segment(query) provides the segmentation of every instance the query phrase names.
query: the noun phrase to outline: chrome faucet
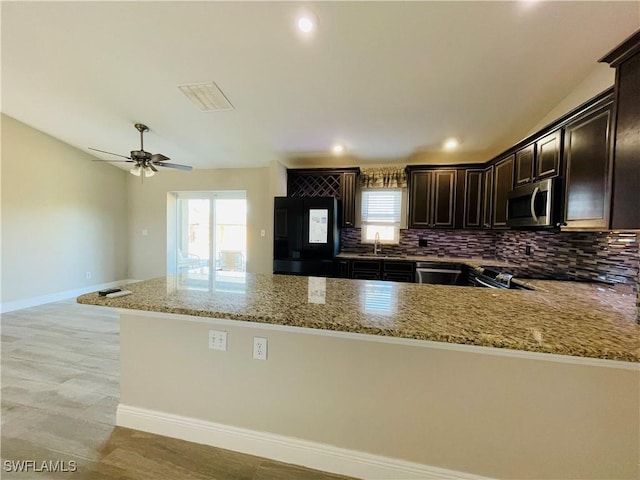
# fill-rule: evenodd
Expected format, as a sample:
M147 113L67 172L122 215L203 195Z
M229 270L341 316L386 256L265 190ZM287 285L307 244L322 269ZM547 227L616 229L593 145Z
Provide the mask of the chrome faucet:
M375 234L374 245L374 255L376 255L379 253L380 249L380 237L379 232L376 232Z

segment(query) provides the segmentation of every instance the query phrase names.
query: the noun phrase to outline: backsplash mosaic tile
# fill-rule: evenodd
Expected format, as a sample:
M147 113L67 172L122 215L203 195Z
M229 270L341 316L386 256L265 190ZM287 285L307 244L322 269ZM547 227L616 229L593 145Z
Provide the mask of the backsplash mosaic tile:
M637 233L602 232L504 231L497 234L495 248L497 258L517 265L516 275L521 277L578 280L593 280L611 283L622 283L631 285L637 292L638 285L640 256ZM528 246L531 254L526 254Z
M637 293L640 288L640 253L637 233L601 232L514 231L456 230L437 230L407 229L401 231L399 246L382 245L382 252L388 254L400 254L471 258L472 257L495 258L509 262L516 266L513 271L518 276L524 278L578 280L589 280L627 284ZM342 229L341 238L341 251L351 253L366 253L373 250L370 244L362 245L360 228ZM428 246L422 247L418 245L419 238L425 239ZM531 251L527 256L527 246Z
M400 231L400 245L382 245L382 252L386 254L392 254L425 255L443 257L457 257L472 258L477 257L496 258L495 247L494 232L488 231L454 230L438 230L406 229ZM369 244L361 244L361 228L351 228L341 230L341 251L347 253L367 253L373 251L373 246ZM421 238L426 240L428 246L422 247L417 244Z

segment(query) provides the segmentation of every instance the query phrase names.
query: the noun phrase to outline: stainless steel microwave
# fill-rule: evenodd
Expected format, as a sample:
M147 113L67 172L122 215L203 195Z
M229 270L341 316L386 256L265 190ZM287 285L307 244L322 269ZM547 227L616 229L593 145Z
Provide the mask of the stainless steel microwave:
M516 188L509 192L507 203L507 225L511 227L548 227L553 226L555 187L556 179L549 179Z

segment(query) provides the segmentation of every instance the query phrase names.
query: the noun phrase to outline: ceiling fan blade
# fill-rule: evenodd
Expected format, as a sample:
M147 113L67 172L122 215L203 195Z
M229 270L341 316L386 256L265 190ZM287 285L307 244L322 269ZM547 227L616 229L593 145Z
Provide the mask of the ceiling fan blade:
M150 160L153 162L164 162L170 160L170 158L162 154L158 154L160 153L156 154L152 154Z
M88 147L88 149L93 150L99 152L108 154L125 158L131 160L131 158L126 156L110 152L97 149L90 147Z
M166 167L183 170L189 171L193 169L191 168L193 167L184 165L176 164L159 163L155 165L162 167Z
M157 172L159 171L157 170L152 162L149 162L148 165L152 171Z
M132 160L110 160L98 159L94 159L91 161L98 162L119 163L132 163Z

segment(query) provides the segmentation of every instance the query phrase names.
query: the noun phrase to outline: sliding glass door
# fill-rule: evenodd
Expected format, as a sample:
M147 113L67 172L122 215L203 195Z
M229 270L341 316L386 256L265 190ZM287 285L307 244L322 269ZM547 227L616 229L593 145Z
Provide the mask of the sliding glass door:
M211 289L212 282L224 280L232 282L234 278L243 279L246 268L246 215L247 209L245 192L225 191L213 192L175 192L175 241L169 244L168 258L176 260L169 267L169 274L173 270L180 279L180 283L191 288Z

